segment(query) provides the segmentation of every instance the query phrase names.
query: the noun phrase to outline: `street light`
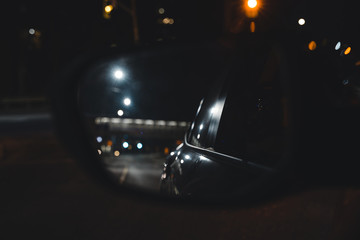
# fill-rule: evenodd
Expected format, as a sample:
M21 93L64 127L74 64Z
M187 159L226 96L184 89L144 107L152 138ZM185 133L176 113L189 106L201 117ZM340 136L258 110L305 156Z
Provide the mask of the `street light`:
M106 19L110 19L111 17L111 12L113 11L114 7L113 3L111 2L113 1L107 0L103 0L103 17Z
M298 24L302 26L303 25L305 24L305 19L301 18L298 20Z
M122 116L124 115L124 111L120 109L120 110L117 111L117 115L121 117Z
M123 79L124 77L124 72L122 70L118 69L114 71L114 77L119 80Z
M123 101L123 103L127 106L129 106L131 103L131 99L129 98L125 98Z
M124 143L123 141L123 145L122 143L123 148L127 149L129 147L129 143L125 141Z
M30 35L34 35L35 33L35 29L34 28L30 28L28 32L29 32Z
M164 14L165 12L164 8L159 8L158 10L159 14Z
M104 7L105 12L109 14L113 9L113 6L111 5L107 5L106 7L105 5L105 9Z

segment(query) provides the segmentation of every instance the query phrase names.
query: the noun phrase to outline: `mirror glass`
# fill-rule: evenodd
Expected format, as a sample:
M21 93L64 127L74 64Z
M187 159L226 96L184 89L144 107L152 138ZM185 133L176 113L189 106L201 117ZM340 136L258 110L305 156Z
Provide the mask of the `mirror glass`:
M107 55L92 62L83 72L80 78L78 92L78 104L80 112L84 120L90 136L89 140L98 153L98 157L111 176L120 184L147 191L160 192L160 179L164 166L166 156L183 142L185 133L194 117L200 101L207 91L210 84L222 74L224 61L222 50L212 42L208 44L177 44L157 47L129 53L123 53L114 49L113 54Z

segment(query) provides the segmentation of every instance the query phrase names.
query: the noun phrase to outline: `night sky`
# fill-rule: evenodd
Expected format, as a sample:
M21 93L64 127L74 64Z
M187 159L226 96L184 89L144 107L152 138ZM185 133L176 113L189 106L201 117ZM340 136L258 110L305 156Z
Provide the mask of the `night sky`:
M5 21L1 47L1 63L2 80L0 84L0 97L21 96L36 96L45 94L50 84L50 78L69 61L78 54L115 45L124 49L133 46L133 37L131 16L120 8L113 10L111 19L107 20L102 17L102 1L59 1L51 2L43 0L15 1L3 8L7 10L8 21ZM153 45L169 41L187 41L197 39L216 39L224 33L224 19L229 18L231 23L237 21L224 15L224 1L210 1L200 0L196 1L158 0L136 0L139 25L140 45ZM332 32L337 38L341 33L341 37L349 39L359 35L359 23L355 8L346 1L296 1L268 0L263 2L259 23L265 26L277 27L294 24L299 16L305 17L316 32ZM163 17L171 17L176 21L173 25L158 24ZM158 11L160 7L165 8L165 13L161 17ZM130 6L130 0L121 0L124 5ZM37 32L33 35L29 34L31 27Z
M126 49L134 44L131 16L119 7L114 9L109 20L102 17L102 1L60 1L52 2L41 0L32 1L18 1L11 4L11 20L6 25L6 38L2 38L1 71L3 75L0 91L0 97L44 95L49 87L49 79L55 74L73 58L82 53L115 45L120 48ZM179 41L200 38L214 38L222 32L222 1L215 1L210 3L206 1L160 1L136 0L140 40L140 45L153 45L169 41ZM165 17L173 18L175 21L173 25L158 24ZM157 10L162 7L166 12L161 16ZM123 5L130 6L130 0L122 0ZM34 29L36 34L30 34L29 29Z

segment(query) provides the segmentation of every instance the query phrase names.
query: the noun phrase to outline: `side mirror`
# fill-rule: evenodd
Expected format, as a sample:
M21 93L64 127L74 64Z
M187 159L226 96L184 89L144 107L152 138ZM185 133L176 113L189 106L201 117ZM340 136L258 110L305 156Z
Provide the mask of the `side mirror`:
M54 108L54 114L60 136L86 170L105 183L109 182L115 185L156 194L160 192L160 180L166 158L171 151L183 142L185 133L193 119L197 105L201 99L206 93L211 83L222 74L223 60L226 54L223 49L213 43L203 44L174 44L149 48L140 48L124 51L114 48L102 52L92 53L80 57L67 66L57 78L53 96Z
M339 69L331 68L337 60L325 54L313 54L303 51L302 44L294 39L279 41L271 36L267 38L244 36L237 45L229 48L218 44L179 44L122 52L113 49L108 53L83 58L73 64L59 78L55 99L55 114L63 140L70 146L84 167L99 178L116 185L147 192L180 198L192 198L209 200L258 199L271 193L295 176L303 180L305 176L312 180L326 178L323 169L333 174L339 159L344 157L342 167L353 161L342 151L355 142L338 140L359 133L359 128L356 123L359 116L358 104L345 100L349 97L359 100L359 95L347 95L331 84L340 80ZM353 81L353 88L360 86L356 79L360 72L354 67L349 73ZM342 150L325 152L329 146ZM341 174L347 175L349 168L343 168ZM314 67L314 62L322 62L322 65ZM346 122L352 127L344 128ZM201 102L197 112L196 107Z

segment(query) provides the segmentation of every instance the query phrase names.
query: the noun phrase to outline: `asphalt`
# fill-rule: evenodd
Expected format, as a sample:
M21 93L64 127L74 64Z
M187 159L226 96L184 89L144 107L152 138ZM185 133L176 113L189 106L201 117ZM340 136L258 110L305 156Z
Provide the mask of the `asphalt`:
M160 192L160 177L164 168L165 156L161 154L133 154L121 155L118 157L104 157L103 159L107 167L107 170L118 179L118 183L126 186L133 187L147 191L159 194Z
M40 127L24 132L19 131L15 134L0 134L0 239L201 239L344 239L360 239L360 189L348 186L316 186L296 191L291 191L276 198L268 199L253 205L214 205L203 203L194 204L164 201L160 199L122 190L116 191L101 184L87 175L56 137L51 128Z

